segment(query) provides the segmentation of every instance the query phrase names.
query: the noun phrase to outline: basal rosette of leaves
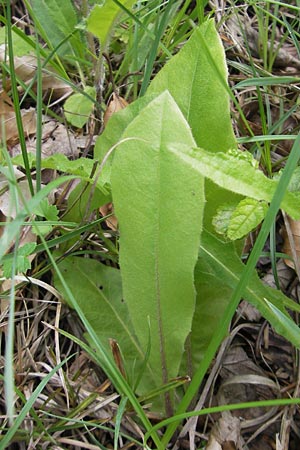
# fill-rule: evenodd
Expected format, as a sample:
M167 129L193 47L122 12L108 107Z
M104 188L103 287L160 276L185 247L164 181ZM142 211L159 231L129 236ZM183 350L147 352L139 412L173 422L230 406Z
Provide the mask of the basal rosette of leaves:
M212 221L221 205L229 203L235 207L247 198L260 202L270 202L278 181L269 180L250 162L229 151L237 147L231 124L227 80L227 70L222 45L211 19L195 30L191 38L154 78L146 94L123 110L112 116L104 132L97 140L94 157L101 162L107 153L111 153L97 182L97 189L110 190L119 224L120 238L119 270L105 267L99 262L77 257L67 257L59 266L79 305L102 343L109 349L109 338L116 339L121 349L128 380L138 395L144 395L167 384L172 378L191 374L200 365L205 350L221 320L243 268L233 243L217 237ZM288 314L288 309L299 310L299 306L280 293L264 286L254 273L243 296L256 306L278 331L296 345L300 344L299 330ZM170 414L180 395L164 395L154 402L154 408L163 414ZM299 194L288 192L281 206L293 217L299 217ZM245 213L242 236L253 228L252 215L256 224L258 216L252 212L255 207L252 201L252 211ZM240 238L239 225L236 221L231 237ZM56 276L55 287L63 292L63 287ZM192 361L192 372L188 368L187 360ZM72 174L72 163L68 170Z

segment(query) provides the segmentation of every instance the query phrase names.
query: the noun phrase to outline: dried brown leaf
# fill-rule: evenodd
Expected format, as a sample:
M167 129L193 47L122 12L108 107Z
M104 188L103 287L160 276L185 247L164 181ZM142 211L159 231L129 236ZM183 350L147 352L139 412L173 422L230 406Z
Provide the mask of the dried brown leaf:
M213 427L211 431L209 440L205 450L236 450L238 447L238 443L240 439L240 421L237 417L233 417L229 414L224 414L216 423Z
M113 114L125 108L128 104L128 102L123 98L116 93L113 93L110 101L104 114L103 121L105 127Z
M73 91L69 84L58 78L54 70L51 66L47 65L42 71L42 89L44 94L52 99L64 98L72 93ZM30 84L34 77L37 71L37 59L35 55L24 55L20 57L14 57L14 68L16 76L26 84ZM7 61L5 45L0 45L0 62ZM33 85L33 90L36 91L36 81ZM43 59L41 63L43 66Z
M112 214L109 218L105 220L107 226L114 231L117 231L118 227L118 222L116 217L113 213L114 209L113 208L113 204L110 202L100 207L99 210L102 216L104 217L110 214Z
M300 221L294 220L286 215L286 224L289 228L289 231L286 226L282 231L282 235L284 240L282 251L291 257L293 259L285 259L284 261L287 266L295 269L294 257L296 257L299 265L300 261Z
M0 140L5 140L8 145L12 145L19 141L19 136L14 108L14 106L9 96L5 91L0 91L0 119L1 123L0 130ZM26 110L21 110L22 119L24 132L26 137L30 136L36 132L36 114L34 109L32 108Z

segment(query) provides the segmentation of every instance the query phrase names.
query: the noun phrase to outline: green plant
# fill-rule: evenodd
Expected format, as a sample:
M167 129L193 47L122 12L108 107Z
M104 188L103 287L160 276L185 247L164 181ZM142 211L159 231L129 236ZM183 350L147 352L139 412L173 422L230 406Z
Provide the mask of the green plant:
M210 342L214 341L219 322L229 324L230 318L226 312L230 306L230 297L239 284L239 279L244 279L244 285L237 302L241 295L257 306L274 327L296 345L300 342L298 327L289 317L287 309L299 310L298 306L279 292L263 286L256 275L249 272L245 281L243 275L243 266L239 259L235 245L215 235L212 220L218 209L225 201L238 208L241 200L248 197L258 202L248 201L251 213L245 212L243 222L235 225L236 239L249 231L257 224L257 219L249 220L254 209L259 209L260 201L271 202L279 182L268 179L258 170L250 157L241 157L237 151L231 151L236 147L229 116L229 97L226 82L226 68L222 47L212 21L207 21L195 31L188 43L162 70L154 79L145 96L111 118L106 131L98 138L94 155L101 160L108 151L109 157L104 166L106 186L111 185L112 196L120 227L120 272L116 269L107 269L97 262L71 257L63 261L59 266L78 303L101 341L109 350L108 337L115 338L120 345L129 383L142 396L147 396L148 391L160 389L176 376L197 373L203 359L211 361L223 335L219 335L214 350L207 354ZM166 392L164 396L165 406L158 400L154 400L154 406L170 415L183 394ZM286 192L281 206L295 217L299 217L298 194ZM83 292L88 292L89 302L83 297ZM120 275L122 279L124 302L121 292ZM63 290L60 282L56 281L57 288ZM119 294L112 293L118 284Z
M87 330L87 339L90 345L77 341L107 373L122 396L117 422L117 429L125 408L134 408L147 432L159 449L165 449L179 421L188 416L186 411L202 381L242 296L256 306L275 328L296 346L300 344L299 329L289 316L288 310L299 311L299 306L280 293L263 285L253 269L280 206L295 218L299 217L299 194L288 191L288 184L297 163L296 143L286 168L279 181L268 179L258 169L252 156L237 151L229 114L229 89L227 85L227 72L223 50L212 21L205 21L193 34L181 51L166 64L147 89L147 76L143 90L145 95L111 118L105 131L98 139L93 160L83 158L73 162L60 155L43 160L26 156L26 169L29 174L30 166L54 168L73 175L69 178L62 178L37 192L7 227L1 240L0 255L4 255L27 217L33 214L41 215L41 203L52 189L59 184L77 177L87 189L87 196L82 196L83 207L78 214L78 204L69 200L68 220L82 222L90 211L113 199L120 228L120 239L114 249L116 255L120 246L120 269L109 267L96 260L71 255L64 258L64 246L51 254L49 248L75 241L91 224L85 225L48 242L44 240L41 221L32 222L43 242L33 252L45 249L55 272L55 284L69 304L76 309ZM262 231L246 266L240 262L240 239L264 219ZM159 439L141 406L150 402L153 410L163 417L173 415L169 421L160 423L168 427L163 437ZM114 338L120 348L121 356L118 367L113 363L109 338ZM14 272L29 253L22 248L14 253L12 267ZM109 19L105 43L115 19L114 13ZM218 235L213 224L217 216L223 235ZM275 83L270 80L251 80L251 83ZM18 184L10 172L12 190ZM193 379L187 388L187 374ZM44 211L44 216L50 221L52 216ZM158 43L154 41L153 52L157 51ZM23 163L17 157L15 164ZM230 212L224 218L224 210Z

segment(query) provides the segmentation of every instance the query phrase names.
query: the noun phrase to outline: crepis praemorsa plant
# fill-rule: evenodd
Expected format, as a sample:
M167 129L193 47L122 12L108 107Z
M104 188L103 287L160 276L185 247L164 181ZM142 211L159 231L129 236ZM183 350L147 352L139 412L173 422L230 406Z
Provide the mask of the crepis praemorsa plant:
M175 378L180 386L182 376L192 376L201 365L210 341L222 320L226 307L244 269L234 243L217 234L213 225L220 207L226 204L230 211L230 220L235 213L228 237L239 239L261 221L278 183L266 178L253 162L252 155L244 156L238 149L231 125L227 79L227 70L223 48L212 20L208 20L195 30L187 43L154 78L145 95L111 118L104 133L97 140L94 158L100 162L111 152L97 179L96 189L106 201L112 198L119 225L119 260L120 270L106 266L95 260L69 256L58 265L87 321L99 340L110 351L109 340L114 339L120 347L127 380L138 396L152 397L153 409L163 414L170 415L182 393L180 389L167 392ZM290 318L286 308L297 310L300 308L281 293L263 285L257 275L253 273L243 296L258 308L277 330L296 345L300 343L298 328ZM299 218L299 197L294 193L287 192L281 207L295 218ZM57 276L54 284L62 292L66 291Z

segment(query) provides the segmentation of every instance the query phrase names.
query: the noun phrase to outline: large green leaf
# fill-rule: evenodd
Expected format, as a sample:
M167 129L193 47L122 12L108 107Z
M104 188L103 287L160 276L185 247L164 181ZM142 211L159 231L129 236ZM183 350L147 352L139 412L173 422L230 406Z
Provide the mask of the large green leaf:
M118 343L122 352L127 373L131 375L134 366L137 374L143 362L144 355L135 337L128 313L127 306L123 299L121 278L120 271L111 267L102 264L95 260L86 258L74 257L68 257L61 261L59 266L64 278L79 306L82 310L88 323L95 332L103 346L110 352L109 338L115 339ZM59 278L55 273L54 278L55 287L63 294L66 301L69 301ZM134 379L130 380L134 385Z
M231 298L231 294L237 285L244 269L244 265L236 253L232 243L224 243L208 232L203 231L200 248L199 257L195 271L195 284L197 292L197 303L191 338L194 367L198 365L202 358L214 332L218 326L226 308ZM300 330L288 314L287 309L300 311L299 305L288 298L282 293L263 284L254 272L244 293L244 298L258 308L264 317L269 321L276 331L285 337L299 348L300 342Z
M233 132L230 117L229 98L227 82L227 69L224 52L219 35L216 31L213 20L208 20L195 30L191 38L176 56L172 58L153 80L146 94L158 94L168 89L180 108L191 128L195 140L198 146L211 151L225 151L237 146Z
M71 0L29 0L32 7L31 13L39 27L42 36L50 46L50 48L56 48L65 38L73 33L78 22L77 15ZM68 42L60 47L56 52L60 55L73 55L74 53L78 56L83 57L83 51L85 47L78 34L75 36L71 36Z
M191 128L195 140L198 146L212 152L225 152L236 147L236 142L231 124L230 111L229 91L227 83L227 70L224 50L213 20L208 20L195 30L190 39L177 55L171 59L153 80L146 95L158 93L167 88L170 92L181 109ZM207 200L204 217L204 225L213 232L212 220L219 206L226 202L236 203L242 198L234 193L230 193L206 180L205 185L205 196Z
M134 140L124 142L117 148L112 167L112 188L115 211L119 221L120 233L120 262L124 295L135 331L145 353L149 343L147 328L150 323L150 342L151 346L149 364L156 376L157 385L165 383L171 378L177 376L183 352L185 339L190 331L195 305L195 296L193 273L197 258L202 222L202 215L204 203L203 178L195 171L182 164L168 149L171 144L176 142L184 148L193 145L194 141L189 128L180 110L167 91L151 102L127 128L124 138L134 138Z
M227 90L227 73L224 52L220 39L215 29L213 21L208 21L195 30L190 39L177 55L168 62L155 77L147 91L146 95L112 116L105 131L96 141L94 154L96 159L102 160L105 155L122 137L126 129L132 121L150 101L165 90L169 90L172 96L181 109L184 116L192 129L193 136L198 146L212 151L224 151L237 146L233 133L229 111L229 96Z
M263 172L253 166L246 161L239 159L227 153L217 153L213 154L202 149L182 151L181 146L170 147L170 151L178 156L181 161L197 171L217 185L229 191L258 200L264 200L270 202L278 184L278 180L272 180L266 177ZM281 206L287 212L295 219L300 218L299 202L300 198L299 193L294 193L287 191Z

